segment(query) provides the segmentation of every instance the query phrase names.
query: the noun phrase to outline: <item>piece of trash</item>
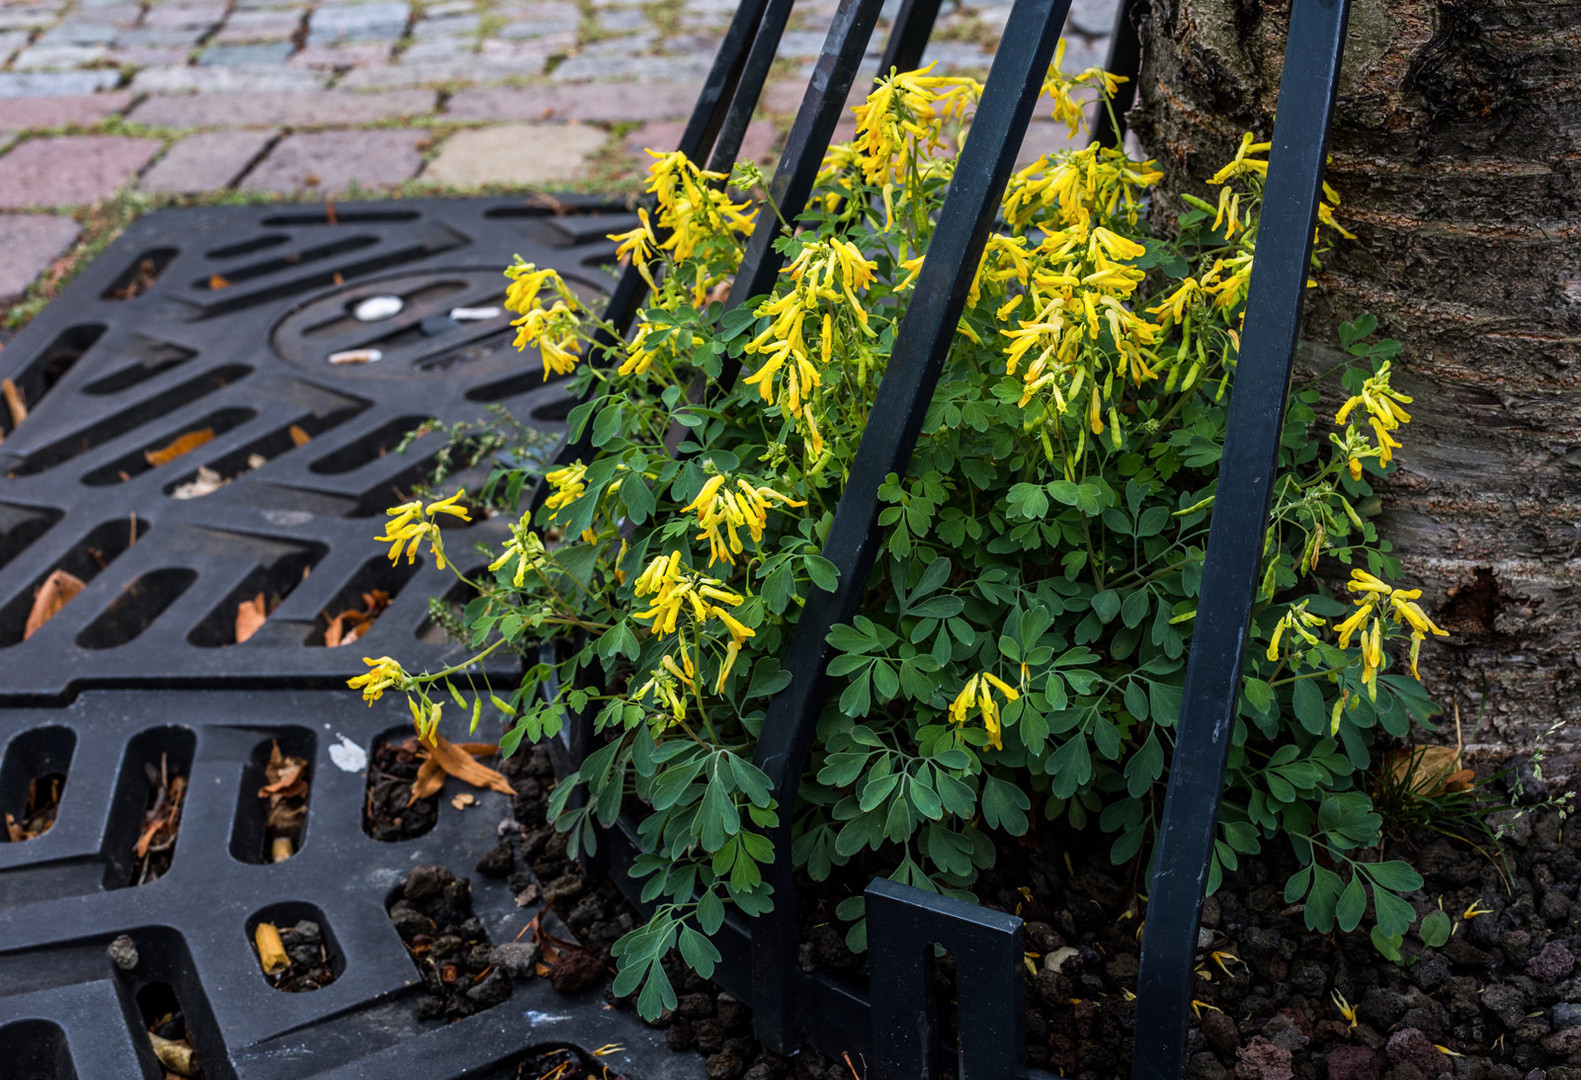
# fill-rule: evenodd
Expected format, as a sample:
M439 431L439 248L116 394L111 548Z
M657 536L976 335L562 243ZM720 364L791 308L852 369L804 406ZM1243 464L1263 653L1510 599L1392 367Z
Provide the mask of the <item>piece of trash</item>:
M241 644L250 639L264 624L269 614L264 594L260 591L255 598L239 602L235 623L235 644Z
M405 302L401 297L392 295L377 295L365 299L356 304L353 309L353 317L362 322L371 322L385 320L398 314L405 308Z
M271 841L271 862L278 863L288 860L294 853L294 847L290 837L278 836Z
M269 923L260 923L255 931L255 942L263 970L266 975L271 975L290 966L291 961L286 951L277 927Z
M502 313L502 308L495 306L485 307L453 307L449 313L449 318L457 322L478 321L499 317Z
M28 412L19 390L10 378L0 379L0 392L11 415L13 428L21 424L28 416Z
M221 275L217 273L213 273L209 280L209 288L212 290L222 290L231 287L232 283Z
M328 619L324 639L324 647L339 647L356 642L374 623L380 614L389 607L392 597L384 590L375 589L363 594L364 606L362 610L346 609L338 615Z
M197 1053L187 1042L166 1039L153 1032L149 1032L149 1038L156 1057L160 1064L180 1077L189 1078L196 1075L199 1068Z
M85 582L66 571L58 569L53 571L38 590L24 628L23 640L27 640L52 618L72 599L86 587Z
M382 359L383 355L382 351L377 349L355 349L330 354L327 359L328 363L335 365L343 365L362 364L376 362Z
M151 467L160 467L206 444L214 439L215 433L211 426L203 429L187 432L162 448L144 451L144 458Z
M288 429L288 433L292 441L293 445L299 447L311 441L311 437L303 428L296 424L292 424Z
M431 315L421 320L419 327L420 332L426 336L433 337L455 328L458 324L452 319L445 315Z
M452 798L451 804L455 809L463 811L476 803L476 797L468 793L460 793Z
M340 743L331 744L328 748L328 754L333 764L343 771L350 773L359 773L367 767L368 761L366 752L362 747L345 736L341 736Z
M268 458L261 454L257 453L250 453L246 461L249 470L255 470L261 468L268 463Z
M119 970L128 971L135 970L139 964L140 958L134 941L128 936L123 934L112 940L107 948L107 953Z
M515 896L515 903L517 907L526 907L537 901L540 896L540 886L536 883L532 883Z
M211 494L229 482L215 470L205 466L199 468L197 475L191 480L172 489L169 496L174 499L184 500L202 497Z
M499 772L478 762L476 757L487 757L498 753L498 745L469 743L452 744L442 736L435 734L433 745L422 744L418 752L423 760L413 784L411 801L437 794L443 787L446 776L453 776L477 788L492 790L511 795L515 793L508 780Z

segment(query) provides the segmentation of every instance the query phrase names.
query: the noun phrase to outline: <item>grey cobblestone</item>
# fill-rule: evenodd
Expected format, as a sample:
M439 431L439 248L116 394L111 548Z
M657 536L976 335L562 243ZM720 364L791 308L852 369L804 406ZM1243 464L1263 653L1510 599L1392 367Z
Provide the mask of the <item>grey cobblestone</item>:
M62 71L93 64L107 57L108 47L102 45L57 45L51 46L35 45L20 52L12 62L12 69L18 71Z
M107 23L67 21L49 30L40 36L36 44L40 46L109 44L115 41L119 32L119 27Z
M254 66L250 67L178 67L145 69L137 74L132 83L133 88L140 91L174 93L187 92L210 93L242 92L265 93L306 90L326 86L328 74L284 66Z
M65 72L22 72L16 73L0 72L0 98L73 95L90 93L114 87L120 80L119 72L103 70Z
M278 11L260 11L239 11L232 14L219 32L215 39L218 44L283 41L291 39L302 27L303 12L290 10Z
M552 78L561 82L589 81L617 76L626 81L655 82L699 81L706 78L712 63L712 55L680 57L636 56L625 59L613 70L608 60L603 58L571 57L564 61L554 70Z
M314 11L309 22L309 44L317 44L349 41L394 41L405 35L411 9L404 3L373 2L356 5L325 5Z
M290 41L270 43L230 44L215 45L205 50L198 59L199 65L208 66L233 67L282 63L290 57L295 47Z

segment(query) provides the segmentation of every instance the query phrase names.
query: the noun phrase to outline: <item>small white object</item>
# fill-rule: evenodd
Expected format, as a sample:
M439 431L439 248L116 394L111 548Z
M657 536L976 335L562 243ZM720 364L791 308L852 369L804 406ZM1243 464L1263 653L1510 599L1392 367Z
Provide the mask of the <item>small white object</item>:
M502 308L495 306L487 307L455 307L449 313L449 317L456 322L478 321L496 318L502 314Z
M1067 962L1074 958L1079 958L1079 950L1073 947L1065 946L1048 954L1043 957L1043 969L1050 972L1059 973Z
M365 364L380 361L383 355L381 350L369 348L341 351L328 356L328 362L333 365Z
M366 768L368 761L367 755L361 746L342 735L339 743L329 745L328 752L331 761L340 769L349 773L358 773Z
M405 307L404 301L399 296L389 295L377 295L365 299L356 304L353 310L353 315L358 321L367 322L379 321L390 318L400 313Z

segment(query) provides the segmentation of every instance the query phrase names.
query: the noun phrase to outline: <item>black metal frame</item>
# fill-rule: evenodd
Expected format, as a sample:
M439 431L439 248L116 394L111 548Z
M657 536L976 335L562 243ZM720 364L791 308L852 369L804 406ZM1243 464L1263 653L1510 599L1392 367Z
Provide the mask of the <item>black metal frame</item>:
M1311 248L1349 0L1294 0L1260 231L1262 252L1254 272L1186 684L1178 744L1159 838L1139 983L1133 1075L1158 1080L1183 1075L1186 1018L1200 912L1218 808ZM886 473L904 471L1068 7L1068 0L1017 0L860 447L823 551L841 572L836 592L811 594L786 652L792 682L772 701L756 754L782 807L792 807L827 688L827 631L852 614L876 555L877 489ZM920 944L994 940L991 959L970 949L971 980L994 978L981 964L998 965L1003 994L992 1015L1020 1023L1021 973L1016 949L1019 920L877 880L867 894L887 915L870 925L871 1003L857 990L799 970L789 812L772 834L778 856L770 871L775 909L746 925L730 919L716 941L724 957L717 979L753 1006L758 1036L775 1051L792 1054L805 1040L833 1052L867 1045L862 1029L871 1032L880 1077L924 1075L935 1049L932 1017L926 1007ZM876 19L878 0L845 0L839 8L770 190L788 220L799 217ZM702 97L687 135L724 128L710 167L727 170L784 26L781 0L747 0L732 27L733 40L755 37L744 68L716 81L736 90L722 121L725 93ZM1145 0L1126 0L1116 18L1108 69L1127 76L1113 121L1101 116L1094 139L1118 144L1140 65L1139 20ZM938 11L938 0L904 0L879 70L917 66ZM768 291L781 263L770 245L780 226L765 214L752 238L726 307ZM1020 1028L994 1031L1015 1046L1013 1059L962 1049L962 1076L1023 1075ZM623 888L636 834L625 819L611 833L604 859ZM591 734L583 729L572 751L578 757ZM566 446L565 462L589 449Z

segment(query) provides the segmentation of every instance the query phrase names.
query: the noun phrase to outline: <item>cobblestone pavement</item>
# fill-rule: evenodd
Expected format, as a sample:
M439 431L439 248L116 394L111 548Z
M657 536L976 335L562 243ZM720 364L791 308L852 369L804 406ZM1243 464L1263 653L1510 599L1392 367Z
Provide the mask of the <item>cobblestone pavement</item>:
M154 206L198 201L541 189L632 189L646 162L642 147L673 147L735 4L729 0L0 0L0 307L16 324L131 218ZM744 154L769 163L790 124L837 0L799 0L763 105L746 139ZM1009 10L1009 0L947 0L926 59L944 71L985 72ZM1102 63L1117 0L1075 0L1067 27L1067 69ZM1064 126L1038 119L1025 140L1027 159L1065 143ZM899 0L891 0L867 61L874 70L887 19Z

